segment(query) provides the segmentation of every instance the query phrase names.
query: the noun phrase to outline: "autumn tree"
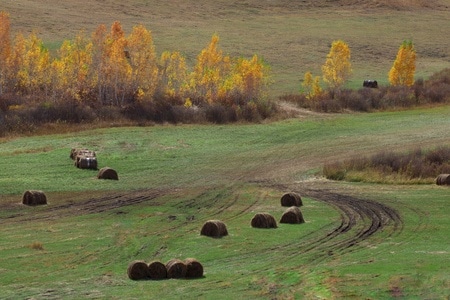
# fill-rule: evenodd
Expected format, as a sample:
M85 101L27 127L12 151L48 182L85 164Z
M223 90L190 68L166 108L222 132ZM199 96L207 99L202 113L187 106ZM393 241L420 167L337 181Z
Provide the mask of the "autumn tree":
M401 85L406 86L410 86L414 84L414 77L416 65L415 66L416 57L416 53L412 41L404 41L400 47L397 54L396 58L390 71L388 75L390 84L394 86Z
M53 61L52 66L54 73L53 87L55 91L57 91L79 101L83 101L92 88L91 81L89 77L89 74L92 63L92 43L87 39L81 31L72 42L68 40L64 41L59 50L59 58Z
M187 84L188 76L187 67L185 58L180 54L182 53L176 51L174 52L166 51L162 53L160 61L161 66L159 82L160 84L161 93L164 97L168 97L172 99L183 99L183 97L188 88ZM185 105L189 107L189 104Z
M134 27L126 42L125 56L131 68L129 92L134 93L138 100L143 98L150 99L153 97L157 86L158 74L158 69L156 56L152 36L150 31L146 29L142 24Z
M341 40L337 40L332 43L330 51L326 58L326 62L322 67L323 79L329 86L332 90L338 89L346 82L351 74L351 66L350 57L351 59L350 49L346 43Z
M7 80L7 60L11 53L11 45L10 28L10 24L9 15L5 12L0 12L0 95L5 91Z
M312 73L308 71L308 72L305 73L303 83L302 82L303 91L305 94L307 99L312 99L322 93L322 89L320 85L320 76L317 76L313 77Z
M208 103L212 103L218 99L219 91L230 71L231 67L230 56L224 56L221 50L218 49L219 36L213 35L209 45L201 51L197 58L197 62L191 75L190 86L194 94L199 96L200 99L205 99Z

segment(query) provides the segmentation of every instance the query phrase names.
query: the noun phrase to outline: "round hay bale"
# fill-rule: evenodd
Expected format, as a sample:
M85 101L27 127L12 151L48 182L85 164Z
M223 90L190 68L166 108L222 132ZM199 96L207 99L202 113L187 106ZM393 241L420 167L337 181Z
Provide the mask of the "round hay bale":
M277 226L275 218L271 215L267 213L258 213L252 218L251 222L251 226L255 228L277 228Z
M293 207L288 208L283 214L281 218L280 223L293 224L298 224L305 223L303 216L299 208L295 206L291 206Z
M158 261L155 261L148 264L148 275L150 279L157 280L163 279L167 278L167 271L166 266L162 263Z
M127 271L128 277L133 280L139 280L148 279L149 277L149 268L146 262L145 262L141 260L135 260L129 264Z
M227 228L225 224L221 221L217 220L210 220L206 222L205 222L201 230L201 235L209 236L210 237L219 238L223 236L227 236L228 234Z
M182 261L178 259L172 259L167 262L165 266L167 271L167 278L186 278L187 268L186 264Z
M33 206L40 205L45 205L47 204L47 200L46 196L43 191L35 190L27 190L23 195L22 199L22 203L25 205Z
M117 172L113 169L108 167L104 167L100 169L98 174L97 177L99 179L104 179L117 180L119 179L118 176Z
M299 207L303 205L301 197L298 193L292 192L288 193L285 193L281 198L281 205L287 207L295 206Z
M439 185L450 185L450 174L440 174L436 179L436 184Z
M97 168L97 161L96 157L90 156L78 155L76 158L75 163L76 167L82 169L92 169L96 170Z
M186 277L187 278L199 278L203 277L203 267L201 263L197 260L194 258L188 258L185 260L185 264L187 268Z

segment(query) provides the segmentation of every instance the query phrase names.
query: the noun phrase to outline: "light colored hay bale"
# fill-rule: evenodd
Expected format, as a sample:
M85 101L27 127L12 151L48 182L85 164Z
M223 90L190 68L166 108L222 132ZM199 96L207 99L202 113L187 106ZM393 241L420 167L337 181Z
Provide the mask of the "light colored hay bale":
M203 274L204 270L202 265L199 261L194 258L188 258L185 260L185 264L187 268L186 277L187 278L199 278L203 277Z
M277 228L277 226L275 218L271 215L267 213L258 213L252 218L251 222L251 226L255 228Z
M97 168L97 161L96 157L79 155L76 158L75 163L76 167L82 169L92 169L96 170Z
M154 261L148 264L148 275L150 279L154 280L158 280L167 278L167 271L166 266L162 263L158 261Z
M104 167L100 169L98 174L97 177L99 179L104 179L117 180L119 179L118 176L117 172L113 169L108 167Z
M295 206L291 206L293 207L288 208L283 214L281 218L280 223L293 224L298 224L305 223L303 216L299 208Z
M186 278L187 268L186 264L182 261L178 259L172 259L167 262L165 266L167 271L167 278Z
M95 157L96 157L96 155L95 151L93 151L83 148L82 149L76 148L72 148L70 154L70 158L74 160L75 160L78 155L82 156Z
M281 198L281 205L287 207L295 206L299 207L303 205L301 197L298 193L292 192L288 192L290 193L285 193Z
M40 205L45 205L47 204L47 200L46 196L43 191L35 190L29 190L24 192L22 199L22 203L25 205L33 206Z
M139 280L148 279L149 277L149 268L147 263L141 260L135 260L129 264L127 271L128 277L133 280Z
M439 185L450 185L450 174L441 174L437 176L436 180L436 184Z
M201 230L201 235L203 235L211 237L219 238L223 236L227 236L228 234L227 228L225 224L221 221L217 220L210 220L206 222L205 222Z

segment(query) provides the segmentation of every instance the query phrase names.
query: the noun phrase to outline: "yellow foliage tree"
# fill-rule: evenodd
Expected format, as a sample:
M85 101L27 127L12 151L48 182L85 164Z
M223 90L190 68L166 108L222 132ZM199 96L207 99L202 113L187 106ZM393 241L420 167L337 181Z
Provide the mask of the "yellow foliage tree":
M89 74L92 63L92 43L86 39L82 32L80 32L73 41L64 41L59 50L59 58L54 60L52 64L54 75L54 80L53 87L55 91L59 91L64 94L68 94L73 98L79 101L83 100L91 88L91 84Z
M157 85L158 75L158 69L155 51L152 36L150 31L146 29L143 25L134 26L131 33L127 39L125 55L130 66L131 66L130 91L136 93L139 99L145 98L150 99L153 97Z
M416 53L412 41L404 41L400 47L398 51L397 56L389 73L388 74L389 80L391 85L395 86L399 85L410 86L414 84L414 77L416 65L415 66L416 57Z
M187 82L188 76L186 62L184 57L178 52L172 52L166 51L161 54L161 60L160 83L163 95L175 99L173 98L183 99L183 96L187 88Z
M213 35L209 45L201 51L197 58L197 62L191 75L190 87L194 91L192 92L200 97L198 98L206 99L207 102L211 103L217 100L219 95L219 91L230 71L231 67L230 56L224 56L221 50L219 50L217 46L220 38L216 35Z
M5 12L0 12L0 95L5 91L7 82L7 61L11 53L11 45L10 28L10 24L9 15Z
M339 89L348 79L352 72L350 59L351 57L350 49L346 43L341 40L337 40L332 43L330 51L326 58L326 62L322 67L323 76L323 80L333 89Z
M308 72L305 73L303 83L302 82L303 91L306 95L307 100L308 99L312 99L316 96L320 95L322 93L322 89L320 85L320 76L313 77L312 73L308 71Z

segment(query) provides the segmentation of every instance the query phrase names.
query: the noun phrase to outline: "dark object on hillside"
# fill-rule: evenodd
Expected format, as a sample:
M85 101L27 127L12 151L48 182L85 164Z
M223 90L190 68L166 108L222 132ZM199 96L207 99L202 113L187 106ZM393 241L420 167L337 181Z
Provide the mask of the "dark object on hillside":
M450 174L440 174L436 179L436 184L439 185L450 185Z
M202 265L199 261L194 258L187 258L184 263L185 263L186 267L187 267L186 278L199 278L203 277L203 272L204 270Z
M378 84L376 80L364 80L363 85L363 87L374 88L378 88Z
M216 220L210 220L206 222L205 222L203 226L202 225L201 233L199 234L203 235L216 238L219 238L223 236L227 236L228 232L226 226L222 221Z
M75 163L74 163L77 168L84 169L90 169L97 170L97 161L96 157L80 155L78 155L75 160Z
M302 202L301 196L298 194L294 192L284 194L281 198L281 205L286 207L297 206L299 207L303 205Z
M117 172L113 169L108 167L104 167L100 169L98 174L97 177L99 179L104 179L117 180L119 179L118 176Z
M267 213L258 213L252 218L251 222L251 226L255 228L267 228L265 229L273 228L277 228L277 226L275 218L271 215Z
M164 266L166 266L167 274L167 278L186 278L187 268L186 264L182 261L178 259L172 259Z
M149 277L149 268L146 262L139 260L135 260L129 264L127 271L128 277L133 280L139 280L148 279Z
M25 205L33 206L40 205L45 205L47 204L47 200L46 196L43 191L33 190L28 190L23 194L22 203Z
M293 224L298 224L305 223L305 221L301 212L299 208L295 206L291 206L293 207L288 208L283 214L281 218L280 223Z
M153 280L157 280L166 279L167 277L167 271L166 266L162 263L158 261L155 261L148 264L148 274L149 278Z

